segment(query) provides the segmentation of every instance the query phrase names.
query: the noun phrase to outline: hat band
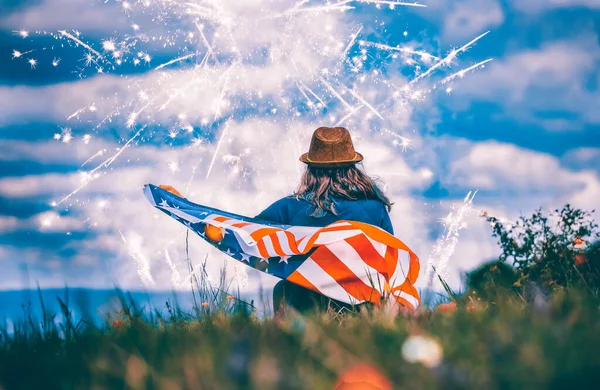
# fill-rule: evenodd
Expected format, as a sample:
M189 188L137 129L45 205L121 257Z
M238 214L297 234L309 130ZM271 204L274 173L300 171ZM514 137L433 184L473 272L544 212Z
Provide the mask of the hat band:
M355 155L353 159L349 160L341 160L321 161L311 160L307 153L306 158L307 162L318 163L337 163L352 162L356 160L359 156L355 151Z

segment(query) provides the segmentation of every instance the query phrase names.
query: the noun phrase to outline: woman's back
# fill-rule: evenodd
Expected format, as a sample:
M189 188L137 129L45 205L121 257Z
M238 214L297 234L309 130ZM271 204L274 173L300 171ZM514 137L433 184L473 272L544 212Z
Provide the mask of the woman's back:
M344 128L329 128L321 127L314 132L308 154L304 153L300 158L307 168L294 195L279 199L256 217L266 221L296 226L304 226L323 227L341 220L361 222L380 227L393 235L393 229L388 213L392 203L380 190L372 179L355 165L363 160L363 156L355 150L348 130ZM274 288L273 299L275 312L282 307L284 301L299 310L311 309L315 306L328 306L332 304L342 307L347 306L339 302L330 300L319 294L282 279Z
M348 220L367 223L381 228L393 235L393 228L387 211L385 205L381 201L373 199L368 199L350 200L337 198L333 199L335 214L329 211L323 210L315 216L315 207L311 202L303 198L292 196L288 196L277 201L256 217L268 221L297 226L309 226L322 227L341 220Z

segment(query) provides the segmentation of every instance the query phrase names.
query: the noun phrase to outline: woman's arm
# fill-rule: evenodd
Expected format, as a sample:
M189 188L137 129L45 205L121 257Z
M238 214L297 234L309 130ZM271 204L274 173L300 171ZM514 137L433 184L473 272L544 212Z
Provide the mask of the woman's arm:
M388 232L393 235L394 235L394 231L392 223L389 214L383 205L382 210L382 217L380 225L380 227Z

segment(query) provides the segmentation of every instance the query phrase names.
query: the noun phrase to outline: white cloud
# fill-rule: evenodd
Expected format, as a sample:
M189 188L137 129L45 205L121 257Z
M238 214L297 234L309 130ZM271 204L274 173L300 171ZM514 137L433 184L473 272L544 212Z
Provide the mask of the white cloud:
M590 78L599 78L598 65L600 58L600 47L595 39L584 38L571 41L559 41L548 43L537 50L524 50L494 61L483 70L477 71L461 82L455 89L455 96L498 103L505 107L504 115L521 120L540 124L550 130L578 130L583 124L600 123L600 113L594 104L600 97L599 93L588 88L586 84ZM465 110L469 108L469 103L459 99L455 104ZM565 118L554 119L557 112L563 114ZM545 113L554 113L553 117L546 117Z
M468 38L477 35L500 25L504 22L504 13L500 4L495 0L477 0L475 1L469 0L467 1L458 1L446 2L451 5L450 11L446 14L444 22L444 36L451 39L455 40Z
M503 8L498 0L457 0L453 1L439 0L430 0L426 3L428 12L421 13L423 16L436 22L443 25L443 38L454 44L460 43L467 38L472 38L490 29L492 29L502 24L505 18Z
M564 165L571 167L578 170L587 169L594 169L600 176L600 164L597 162L600 161L600 148L584 147L580 148L574 149L566 153L561 159Z
M103 1L95 0L43 0L20 10L0 18L0 26L9 29L19 30L21 29L38 31L63 29L70 30L82 30L88 32L109 32L130 28L131 23L117 2L107 4Z
M600 0L529 0L525 1L517 0L511 0L512 6L519 11L531 13L536 13L558 8L564 8L583 7L595 9L600 8Z
M523 149L511 144L505 144L491 141L474 144L465 156L453 162L449 176L447 180L447 184L464 188L483 190L489 193L497 193L496 199L511 198L511 204L515 209L528 210L538 207L555 207L570 202L576 207L591 209L595 207L594 203L600 198L600 178L592 171L572 171L562 166L559 159L547 154Z

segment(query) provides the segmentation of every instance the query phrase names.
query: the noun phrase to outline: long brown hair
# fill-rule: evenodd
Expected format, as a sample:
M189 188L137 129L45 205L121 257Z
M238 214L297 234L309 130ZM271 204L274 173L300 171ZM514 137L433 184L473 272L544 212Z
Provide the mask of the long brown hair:
M349 167L331 168L319 168L307 166L306 170L301 179L301 183L295 194L296 197L305 199L313 204L315 208L314 216L322 215L324 211L328 211L336 215L333 198L339 198L351 200L372 199L380 201L384 204L389 212L393 203L384 194L376 184L374 179L371 178L355 165Z

